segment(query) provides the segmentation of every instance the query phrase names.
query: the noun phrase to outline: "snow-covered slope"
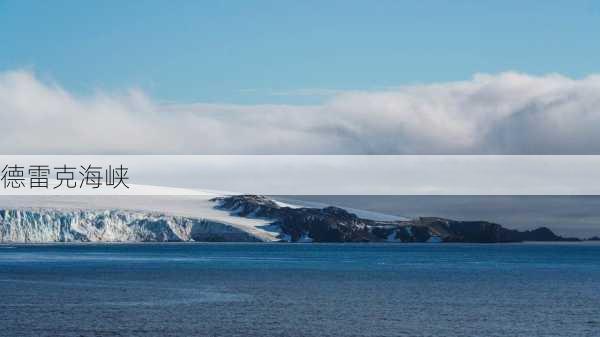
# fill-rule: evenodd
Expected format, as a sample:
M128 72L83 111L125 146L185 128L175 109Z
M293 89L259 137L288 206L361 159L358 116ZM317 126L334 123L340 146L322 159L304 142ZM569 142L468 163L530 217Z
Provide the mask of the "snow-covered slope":
M371 211L347 207L339 205L334 205L311 201L307 201L295 199L285 198L280 198L276 203L283 207L285 206L295 208L305 207L312 208L324 208L329 206L333 206L338 207L356 215L357 216L363 219L373 220L378 221L406 221L411 220L410 218L401 216L394 215Z
M277 241L279 233L272 228L270 219L259 219L247 218L231 215L229 211L216 209L212 199L221 194L207 193L189 196L4 196L0 197L0 242L67 242L76 241L89 242L166 241L220 240L231 241Z

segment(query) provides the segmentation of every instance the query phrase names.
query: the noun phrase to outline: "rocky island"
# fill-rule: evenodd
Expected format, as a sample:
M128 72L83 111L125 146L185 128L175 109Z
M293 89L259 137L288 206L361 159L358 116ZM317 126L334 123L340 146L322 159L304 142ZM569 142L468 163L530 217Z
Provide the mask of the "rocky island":
M440 242L491 243L534 241L579 241L575 238L566 238L556 235L548 228L542 227L529 231L521 231L508 229L498 224L484 221L459 221L434 217L423 217L409 220L387 221L364 219L339 207L311 208L301 207L295 208L283 206L264 196L250 195L241 195L225 197L214 198L218 208L230 211L234 215L242 217L253 217L274 219L274 225L279 227L283 240L294 242Z
M460 221L435 217L423 217L412 219L389 216L372 217L373 213L331 206L325 207L305 207L283 203L268 197L256 195L221 195L208 194L186 199L157 199L151 208L144 204L132 204L130 198L97 200L82 208L79 200L62 199L58 206L34 199L23 200L18 206L0 206L0 243L96 242L202 242L213 241L246 242L393 242L401 243L420 242L436 243L441 242L494 243L532 241L577 241L578 239L561 237L544 227L529 231L508 229L498 224L484 221ZM182 204L187 205L185 209L177 210Z

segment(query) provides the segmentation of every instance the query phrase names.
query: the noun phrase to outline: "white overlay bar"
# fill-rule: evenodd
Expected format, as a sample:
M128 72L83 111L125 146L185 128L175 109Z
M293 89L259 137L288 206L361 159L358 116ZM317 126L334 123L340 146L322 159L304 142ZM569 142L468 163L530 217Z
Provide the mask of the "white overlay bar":
M460 156L448 155L210 155L0 155L0 178L0 195L188 195L201 194L207 191L224 191L228 193L247 193L273 195L600 195L600 156L593 155L563 156L471 155ZM107 171L114 175L121 166L127 170L121 185L107 185ZM90 167L99 172L100 184L85 177ZM72 172L73 180L64 170L65 165ZM49 170L40 171L39 165Z

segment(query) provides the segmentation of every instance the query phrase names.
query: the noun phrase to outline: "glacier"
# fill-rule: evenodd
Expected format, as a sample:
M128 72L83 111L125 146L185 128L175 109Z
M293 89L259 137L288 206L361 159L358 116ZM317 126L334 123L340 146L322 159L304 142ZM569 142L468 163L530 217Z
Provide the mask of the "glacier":
M278 228L268 219L256 219L240 217L215 208L215 203L210 199L221 195L212 193L202 195L186 196L6 196L0 197L0 243L41 243L64 242L145 242L192 241L254 241L267 242L280 240Z
M262 241L259 236L254 236L250 233L230 225L210 219L193 218L152 213L114 209L108 210L72 210L50 209L10 209L0 211L0 242L46 243L51 242L152 242L181 241L209 241L213 240L236 241Z

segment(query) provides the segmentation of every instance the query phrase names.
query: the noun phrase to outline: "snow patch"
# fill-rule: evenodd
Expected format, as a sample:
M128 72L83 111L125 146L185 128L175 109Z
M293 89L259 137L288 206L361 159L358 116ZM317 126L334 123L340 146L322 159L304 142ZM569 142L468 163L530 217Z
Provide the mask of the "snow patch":
M307 234L309 233L303 233L303 235L299 238L297 242L302 243L309 243L313 242L313 239Z
M433 235L432 237L431 235L427 241L429 243L440 243L442 242L442 238L436 235Z
M398 242L397 235L396 231L392 231L386 238L386 241L391 242Z

